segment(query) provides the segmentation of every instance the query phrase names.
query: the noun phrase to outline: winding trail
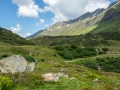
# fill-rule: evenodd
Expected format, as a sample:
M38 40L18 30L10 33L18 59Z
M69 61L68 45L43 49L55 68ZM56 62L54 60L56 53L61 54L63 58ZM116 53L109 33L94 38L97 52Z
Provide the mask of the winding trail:
M103 57L108 56L112 57L113 56L120 56L120 54L105 54L103 55L99 55L91 57L84 58L78 59L67 61L65 61L65 63L74 62L83 60L88 59L94 59L98 57Z

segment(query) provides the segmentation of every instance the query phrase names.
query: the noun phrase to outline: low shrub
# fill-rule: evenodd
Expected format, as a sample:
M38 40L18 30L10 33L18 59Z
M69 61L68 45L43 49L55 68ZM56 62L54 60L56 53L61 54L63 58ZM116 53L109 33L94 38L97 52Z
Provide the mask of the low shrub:
M53 56L57 57L57 54L53 54Z
M13 81L8 77L4 76L0 76L0 90L10 90L10 89L13 85Z
M99 65L101 70L108 72L115 72L120 73L120 58L118 57L108 57L108 56L104 58L99 58L101 57L94 59L96 60L87 60L76 62L77 65L83 65L89 68L91 68L97 70L98 70L98 65Z
M25 61L31 62L35 62L35 58L33 56L27 55L23 57L27 60Z
M102 48L103 51L106 52L110 49L108 48Z
M9 55L7 54L3 54L2 57L3 58L9 57Z
M45 59L41 59L42 62L45 62Z
M36 74L24 72L25 73L17 73L13 74L12 78L13 78L14 83L14 87L18 86L17 85L25 87L28 87L30 89L34 89L40 87L44 85L44 80L42 76L38 74Z
M100 79L102 77L100 75L93 73L88 73L88 78L95 79L96 78Z
M75 45L70 45L72 46L56 46L55 48L60 56L61 56L65 59L68 59L69 60L78 58L85 57L95 56L97 53L95 49L96 48L91 47L87 48L81 48Z
M84 64L86 67L91 68L97 70L98 68L97 63L93 61L87 60L86 60Z

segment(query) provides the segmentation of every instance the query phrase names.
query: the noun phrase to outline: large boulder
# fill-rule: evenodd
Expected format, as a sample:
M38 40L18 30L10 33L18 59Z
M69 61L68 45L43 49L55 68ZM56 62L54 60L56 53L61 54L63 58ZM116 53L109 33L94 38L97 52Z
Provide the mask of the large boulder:
M4 59L0 60L0 72L3 73L11 73L20 72L24 72L25 71L28 64L26 60L24 59L25 58L19 55L14 55L9 57L8 57Z

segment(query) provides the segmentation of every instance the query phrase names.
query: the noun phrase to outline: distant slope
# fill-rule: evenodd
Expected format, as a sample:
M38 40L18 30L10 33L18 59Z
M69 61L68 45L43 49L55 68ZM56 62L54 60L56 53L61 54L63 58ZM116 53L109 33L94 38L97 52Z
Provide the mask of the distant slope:
M22 45L33 44L35 44L31 42L26 40L26 39L21 37L18 35L11 32L11 31L0 27L0 42L9 43L9 44L18 45L16 44Z
M90 31L94 28L96 27L91 25L95 25L96 22L100 20L91 21L93 20L97 17L96 16L103 12L105 9L98 9L93 12L92 13L88 12L75 19L67 21L59 22L58 22L47 28L41 31L41 30L37 32L29 37L26 38L28 38L35 37L41 35L53 36L68 35L77 35L86 33ZM89 27L91 28L88 28Z
M117 1L113 3L105 10L103 9L98 9L91 13L89 12L84 14L77 18L73 20L66 21L60 22L58 22L51 26L39 33L37 33L38 37L39 35L50 36L58 36L73 35L77 35L91 33L108 32L110 31L114 32L120 30L120 26L119 28L120 22L120 1Z
M38 36L41 32L42 34L43 30L41 30L25 38L32 38Z
M119 32L120 30L120 1L116 2L118 3L114 3L114 6L112 3L111 7L108 8L104 14L104 16L100 22L98 23L96 28L93 28L95 29L91 31L92 33L107 32Z
M68 36L47 36L39 37L31 39L29 40L37 44L42 45L52 46L63 45L63 46L66 45L64 46L69 45L73 45L71 44L79 46L91 47L98 46L96 47L101 46L99 47L104 46L108 46L112 44L108 42L112 40L117 42L117 44L120 40L120 32L102 32L100 33L95 34L89 33L84 35ZM111 45L115 46L114 44ZM118 47L117 48L118 50Z
M100 21L102 17L100 16L98 19L97 16L104 11L104 9L98 9L93 12L91 14L90 12L86 13L85 14L81 16L76 19L67 21L59 22L58 22L45 30L40 34L44 35L53 36L68 35L74 35L85 34L89 32L95 28L96 27L95 24L99 21Z

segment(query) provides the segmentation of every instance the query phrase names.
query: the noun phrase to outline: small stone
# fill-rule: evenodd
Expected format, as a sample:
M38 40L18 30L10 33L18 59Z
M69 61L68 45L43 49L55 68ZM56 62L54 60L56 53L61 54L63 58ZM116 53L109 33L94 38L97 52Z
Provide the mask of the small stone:
M35 62L33 62L29 64L26 69L28 72L33 72L35 67Z
M98 82L99 81L97 77L96 79L92 80L94 82Z
M114 90L118 90L119 89L115 87Z
M71 77L70 80L75 80L76 78L75 77Z
M65 74L60 72L55 74L59 77L64 77Z
M68 78L68 75L64 75L65 78Z
M64 70L65 69L61 69L60 72L63 72Z

